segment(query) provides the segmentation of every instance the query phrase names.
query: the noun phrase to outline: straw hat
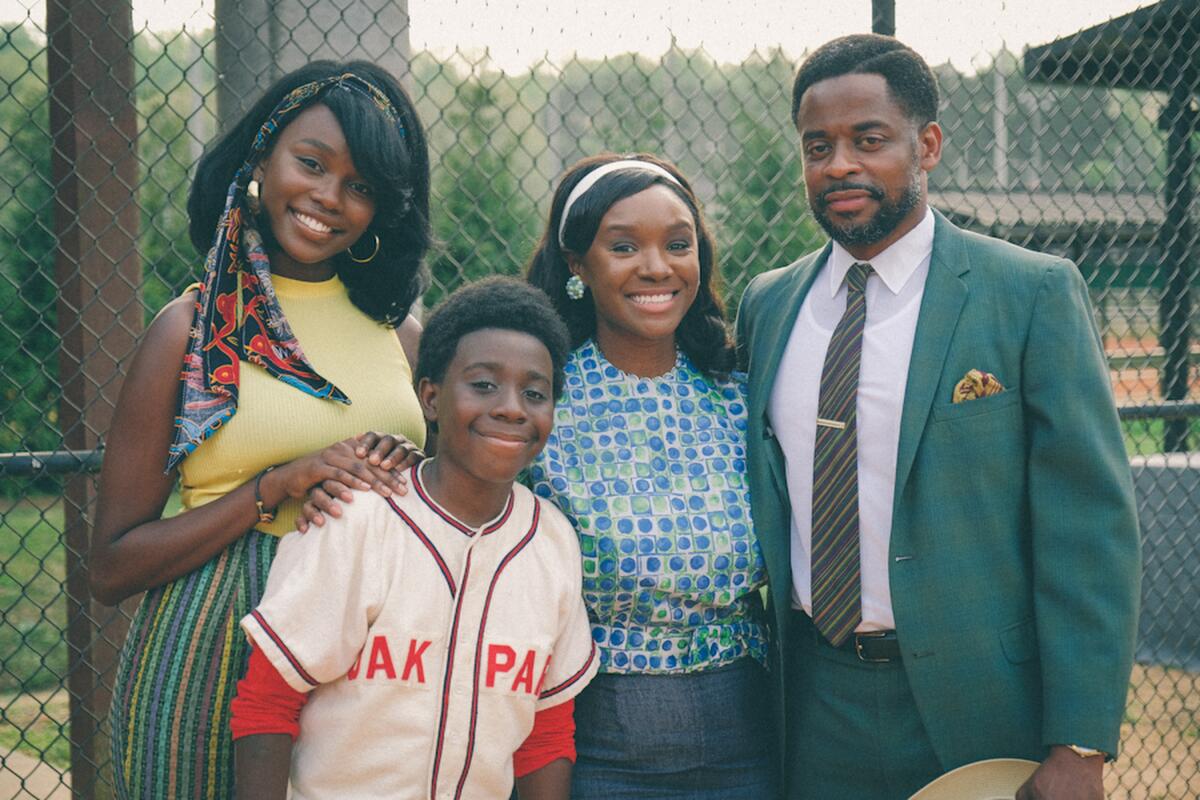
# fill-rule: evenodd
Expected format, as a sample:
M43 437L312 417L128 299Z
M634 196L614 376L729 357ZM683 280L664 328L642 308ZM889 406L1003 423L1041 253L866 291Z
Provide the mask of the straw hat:
M998 758L979 761L961 766L939 777L914 794L909 800L1013 800L1017 791L1028 779L1039 766L1038 762L1024 759Z

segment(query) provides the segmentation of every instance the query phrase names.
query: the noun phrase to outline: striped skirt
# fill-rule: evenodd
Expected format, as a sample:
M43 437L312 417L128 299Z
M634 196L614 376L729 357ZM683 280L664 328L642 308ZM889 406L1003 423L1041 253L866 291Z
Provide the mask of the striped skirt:
M279 539L253 530L196 571L146 593L134 618L121 653L110 716L114 779L118 798L232 798L234 794L233 744L229 728L231 699L246 667L249 651L238 621L259 603Z

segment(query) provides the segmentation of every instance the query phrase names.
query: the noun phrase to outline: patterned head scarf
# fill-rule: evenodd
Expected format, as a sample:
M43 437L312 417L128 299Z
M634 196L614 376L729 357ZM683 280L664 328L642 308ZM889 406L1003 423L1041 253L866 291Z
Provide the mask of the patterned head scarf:
M283 314L271 282L269 261L252 215L245 207L246 189L254 170L268 150L277 133L328 90L337 89L358 93L371 100L405 135L403 123L388 97L379 88L355 74L346 73L297 86L280 101L259 130L245 162L234 176L205 264L205 274L190 329L188 350L184 358L174 438L169 450L166 471L170 471L236 413L241 360L256 364L281 381L312 396L349 404L351 399L311 367Z

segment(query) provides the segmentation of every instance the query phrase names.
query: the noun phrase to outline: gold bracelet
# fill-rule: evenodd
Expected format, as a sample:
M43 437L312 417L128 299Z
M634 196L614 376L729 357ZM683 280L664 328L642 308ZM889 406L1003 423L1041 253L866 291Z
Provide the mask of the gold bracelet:
M270 466L259 473L256 477L254 483L254 492L255 504L258 511L258 523L269 523L274 521L276 508L268 510L265 505L260 492L260 485L263 477L276 468L275 466Z

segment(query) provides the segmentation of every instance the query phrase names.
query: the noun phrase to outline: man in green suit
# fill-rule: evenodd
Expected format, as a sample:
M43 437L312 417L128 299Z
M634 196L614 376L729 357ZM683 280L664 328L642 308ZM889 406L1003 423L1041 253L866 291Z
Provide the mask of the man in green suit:
M767 562L778 654L777 688L785 714L784 768L791 798L904 798L940 773L985 757L1026 757L1042 763L1017 798L1102 798L1102 764L1116 754L1132 659L1140 581L1139 540L1130 475L1105 360L1084 283L1073 263L958 229L927 206L927 173L939 163L942 143L935 78L919 55L890 37L858 35L832 41L811 54L797 74L792 100L810 206L833 242L818 252L753 279L737 315L739 343L750 375L749 463L755 524Z

